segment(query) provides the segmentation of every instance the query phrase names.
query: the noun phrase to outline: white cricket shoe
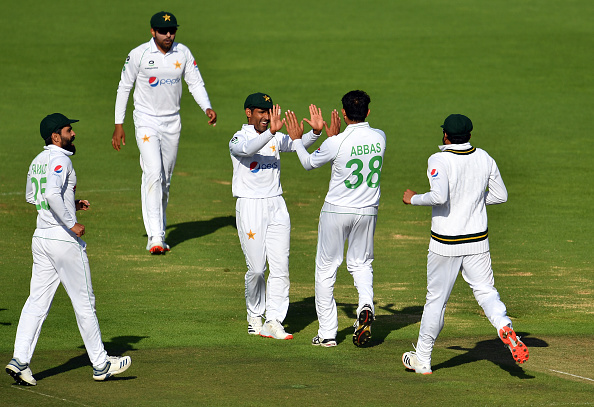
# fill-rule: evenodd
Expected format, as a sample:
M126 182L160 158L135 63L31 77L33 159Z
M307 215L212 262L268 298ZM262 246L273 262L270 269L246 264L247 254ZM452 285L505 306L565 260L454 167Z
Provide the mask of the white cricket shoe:
M423 365L419 362L415 350L410 352L405 352L402 356L402 362L404 366L408 369L413 370L418 374L424 374L422 375L432 374L431 365Z
M103 381L114 375L121 373L125 371L130 367L131 363L131 358L128 356L119 357L115 356L108 356L105 365L99 369L93 368L93 379L97 381Z
M30 386L36 386L36 381L28 364L22 363L17 359L13 358L6 367L5 369L8 374L13 377L17 384L21 385Z
M259 334L263 337L278 339L283 340L288 340L293 339L293 335L285 332L284 328L280 322L276 320L271 320L265 322Z
M263 327L262 318L259 316L255 317L249 317L248 320L248 334L253 335L259 335Z
M160 254L164 254L165 252L170 251L170 246L162 239L158 237L150 237L148 240L147 246L147 250L152 254L156 255Z
M337 341L333 338L325 339L321 338L318 334L312 340L312 345L315 346L329 347L333 347L337 346Z

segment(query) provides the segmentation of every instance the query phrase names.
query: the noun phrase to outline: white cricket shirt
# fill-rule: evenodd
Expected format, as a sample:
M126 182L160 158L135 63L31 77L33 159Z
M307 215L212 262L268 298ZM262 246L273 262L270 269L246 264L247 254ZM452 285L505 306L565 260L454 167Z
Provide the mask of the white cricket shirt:
M44 146L44 150L35 157L31 164L27 175L26 194L26 201L36 206L38 212L37 223L37 229L46 229L60 227L71 229L77 221L76 215L75 194L77 178L69 156L73 153L54 145ZM74 235L72 232L68 231L70 235Z
M153 38L150 41L137 47L130 52L125 62L118 87L115 108L115 124L120 124L124 122L128 98L130 91L136 82L133 99L135 110L153 116L165 116L179 113L182 90L181 78L184 78L192 95L203 111L212 108L205 87L204 83L194 57L188 48L182 44L174 42L170 50L164 54L158 49Z
M445 256L456 256L483 253L489 250L486 205L502 203L507 200L507 191L495 161L486 151L474 147L469 143L438 146L441 151L429 157L427 174L431 187L430 192L414 195L411 200L412 205L432 206L431 239L429 249L435 253Z
M237 132L229 142L229 146L233 168L232 192L234 197L249 198L267 198L277 196L283 193L280 180L280 171L281 167L280 152L295 152L294 142L288 135L278 132L273 135L269 129L262 133L258 133L252 125L244 124L241 130ZM311 131L303 136L304 140L301 145L311 146L319 136Z
M386 136L382 130L371 128L368 122L362 122L348 125L343 132L335 136L327 138L315 152L310 155L301 143L296 142L296 149L303 167L307 170L320 167L328 162L332 162L332 173L328 192L324 201L334 205L353 208L378 207L381 193L380 188L380 180L386 143Z

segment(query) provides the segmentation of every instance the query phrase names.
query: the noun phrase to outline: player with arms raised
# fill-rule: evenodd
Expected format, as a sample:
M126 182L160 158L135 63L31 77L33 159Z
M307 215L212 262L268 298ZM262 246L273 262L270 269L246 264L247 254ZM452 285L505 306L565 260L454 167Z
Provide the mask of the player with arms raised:
M274 106L271 97L264 93L254 93L246 97L244 108L248 120L229 142L229 146L233 169L232 192L237 199L236 206L236 219L238 234L248 269L245 276L245 293L249 334L278 339L291 339L294 337L285 331L282 324L289 308L289 276L290 218L282 193L280 178L281 161L279 153L295 151L294 142L285 134L278 132L284 125L279 104ZM323 130L323 118L314 111L309 125L314 129L304 136L304 145L309 146L315 142ZM267 285L264 278L267 260L269 269ZM266 318L263 326L262 317Z
M348 127L340 134L340 117L336 110L332 112L331 127L325 126L328 137L311 156L305 149L300 139L303 132L303 123L299 124L293 112L287 112L286 125L304 169L310 170L331 162L332 174L329 187L319 220L315 276L315 299L319 325L318 335L313 338L312 344L316 346L335 347L338 324L336 304L333 293L337 270L343 260L345 243L348 239L347 268L352 276L359 295L356 320L354 326L353 342L357 347L367 344L371 336L371 325L374 319L373 271L372 267L375 229L380 195L380 180L387 137L382 130L371 128L366 119L369 114L370 97L363 91L355 89L342 97L342 115Z

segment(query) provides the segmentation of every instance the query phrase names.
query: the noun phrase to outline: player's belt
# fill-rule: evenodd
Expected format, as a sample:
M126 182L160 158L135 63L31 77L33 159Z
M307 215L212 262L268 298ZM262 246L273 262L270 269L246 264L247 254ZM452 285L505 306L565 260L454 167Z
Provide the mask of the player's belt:
M444 152L448 152L459 155L467 155L475 152L476 150L475 146L470 148L465 150L460 150L448 149L444 150Z
M481 241L487 239L488 235L488 229L483 232L465 235L451 236L441 235L431 231L431 238L441 243L446 244L452 245L468 243Z

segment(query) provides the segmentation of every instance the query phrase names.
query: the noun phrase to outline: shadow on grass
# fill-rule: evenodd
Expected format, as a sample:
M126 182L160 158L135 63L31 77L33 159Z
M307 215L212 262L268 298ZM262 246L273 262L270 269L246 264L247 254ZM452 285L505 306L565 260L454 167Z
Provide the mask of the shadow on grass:
M317 320L317 315L315 307L315 297L311 296L303 299L303 300L295 302L291 302L289 308L285 322L287 332L295 333L299 333L309 325Z
M394 304L388 304L384 306L375 306L377 314L377 308L387 311L391 315L376 315L376 318L372 326L372 335L370 340L365 347L372 347L377 346L383 343L385 339L392 331L397 330L420 321L423 310L423 306L416 306L406 307L400 310L394 308ZM348 340L351 341L354 330L353 326L348 327L339 331L336 339L338 343ZM353 304L337 303L353 321L354 324L356 317L357 304Z
M78 356L72 358L63 364L34 374L35 379L39 381L45 378L63 373L83 367L91 367L90 361L86 352ZM105 348L109 356L121 356L126 352L136 350L133 345L148 337L144 336L119 336L114 338L109 342L104 342ZM135 376L122 377L118 376L114 376L109 379L110 381L117 380L128 380L135 379ZM84 345L79 348L84 349ZM91 369L89 369L89 374L91 374Z
M465 348L458 346L451 346L447 349L466 351L466 353L456 356L447 361L435 365L431 368L434 371L441 369L454 367L480 360L487 360L493 363L513 376L523 379L532 379L534 376L527 374L522 367L515 362L509 351L499 338L477 342L474 348ZM528 349L536 347L549 347L548 343L542 339L528 337L529 333L521 332L517 332Z
M228 216L224 217L216 217L206 221L198 221L186 222L170 225L165 228L169 231L166 240L167 244L171 247L175 246L186 241L208 235L216 231L221 228L228 226L232 226L236 229L236 223L235 216Z
M0 322L0 325L5 326L10 326L13 325L9 322ZM7 309L0 308L0 311L6 311Z
M366 347L371 347L379 345L384 342L385 338L393 331L418 322L420 321L423 310L422 306L405 307L401 310L394 309L394 304L388 304L384 306L376 306L376 313L378 308L390 313L390 315L377 315L372 330L372 337L369 343ZM300 332L312 323L317 322L317 315L315 307L315 297L311 296L297 302L291 302L286 320L285 320L287 332L296 333ZM354 323L356 317L357 304L337 303L337 307L340 307ZM336 340L340 343L346 340L350 341L353 333L353 328L351 324L348 327L338 332Z

